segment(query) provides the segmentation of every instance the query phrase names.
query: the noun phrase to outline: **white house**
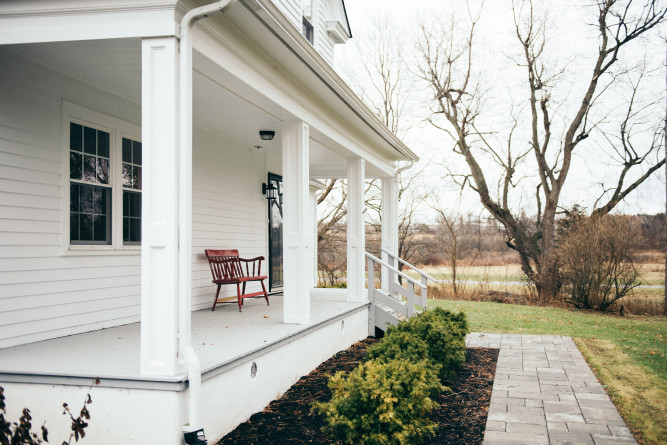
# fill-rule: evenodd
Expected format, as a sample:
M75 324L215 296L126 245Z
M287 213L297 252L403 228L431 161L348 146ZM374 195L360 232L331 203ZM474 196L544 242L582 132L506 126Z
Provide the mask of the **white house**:
M69 436L69 424L61 412L63 401L77 409L95 376L102 380L92 391L91 419L85 444L145 443L183 444L183 432L203 428L209 441L218 439L279 395L332 354L367 336L375 315L364 288L365 271L363 214L365 177L383 179L383 248L395 254L397 231L395 175L400 162L418 158L378 120L332 69L333 47L351 37L343 0L224 0L209 6L202 0L3 0L0 4L0 386L4 386L9 418L17 419L23 406L31 408L36 426L45 422L53 442ZM348 289L329 292L313 288L313 178L348 178ZM231 304L210 311L215 291L204 252L208 248L237 248L243 257L266 256L274 292L267 307L263 299L246 301L243 312ZM263 185L282 182L282 211L262 193Z

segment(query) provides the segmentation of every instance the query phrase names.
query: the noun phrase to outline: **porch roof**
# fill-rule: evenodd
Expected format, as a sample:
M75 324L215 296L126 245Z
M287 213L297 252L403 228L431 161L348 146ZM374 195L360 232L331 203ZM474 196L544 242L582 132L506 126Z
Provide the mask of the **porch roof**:
M99 377L102 386L128 388L156 389L181 391L187 388L187 374L183 373L172 377L140 376L140 323L126 325L8 348L0 350L0 381L9 382L55 384L89 386L95 377ZM263 299L246 300L243 312L239 313L236 304L219 305L213 313L210 309L192 312L192 343L201 363L203 381L279 347L320 327L334 323L350 314L364 309L369 303L347 303L345 291L315 289L311 303L312 321L309 325L283 324L282 295L270 296L271 305L267 306Z
M222 73L213 74L202 66L201 50L195 38L195 101L195 124L249 147L258 145L257 129L280 129L282 122L297 119L311 124L312 154L314 177L345 177L346 158L360 156L367 159L367 174L372 177L393 175L393 161L419 159L400 139L390 132L317 51L270 0L239 0L238 4L222 14L196 23L196 33L207 36L228 51L253 70L253 76L246 76L247 72L231 70L233 82ZM82 1L74 8L67 2L32 0L28 2L10 2L0 6L0 45L10 43L17 53L140 104L140 79L141 67L139 39L178 34L178 20L184 11L182 3L173 1L147 7L145 1L134 0L119 6L106 0ZM222 106L201 108L201 97L216 88L215 96L220 104L234 104L225 111ZM217 126L204 121L206 116L219 116ZM223 57L222 70L228 70L233 58ZM206 0L192 0L187 6L196 6L210 2ZM278 144L264 144L267 151L277 150ZM230 113L236 118L230 124L223 124ZM121 47L110 47L114 39ZM49 44L41 50L35 50L43 43Z

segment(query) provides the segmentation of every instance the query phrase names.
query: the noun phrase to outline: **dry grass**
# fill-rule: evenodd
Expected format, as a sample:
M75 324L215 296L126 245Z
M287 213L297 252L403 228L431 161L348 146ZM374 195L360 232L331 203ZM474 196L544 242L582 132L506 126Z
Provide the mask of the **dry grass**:
M528 286L515 283L526 281L519 264L511 263L492 264L501 260L503 256L497 255L485 264L478 264L479 262L464 261L457 269L457 291L455 295L451 281L451 270L447 265L433 266L424 266L423 270L438 279L443 280L443 284L429 286L429 297L436 299L474 301L483 301L532 305L538 303L533 289ZM645 288L641 287L635 289L627 296L611 307L609 311L618 313L622 304L626 314L657 316L665 313L664 287ZM649 251L641 254L640 260L645 261L640 265L642 285L664 286L665 266L664 261L665 253L657 251ZM559 307L572 307L560 300L554 300L548 306Z
M588 338L579 338L575 340L580 350L600 381L606 384L608 393L641 444L667 444L667 414L665 402L667 398L667 384L654 374L649 373L639 366L612 341Z

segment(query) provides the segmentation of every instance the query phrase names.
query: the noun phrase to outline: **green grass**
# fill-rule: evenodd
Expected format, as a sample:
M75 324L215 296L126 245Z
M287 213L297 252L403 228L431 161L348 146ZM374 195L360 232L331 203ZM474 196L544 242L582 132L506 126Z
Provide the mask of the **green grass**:
M657 375L667 382L667 319L661 317L619 316L548 307L513 305L496 303L442 300L429 300L429 305L443 307L447 309L466 312L472 331L494 333L506 333L560 335L593 339L610 340L639 364Z

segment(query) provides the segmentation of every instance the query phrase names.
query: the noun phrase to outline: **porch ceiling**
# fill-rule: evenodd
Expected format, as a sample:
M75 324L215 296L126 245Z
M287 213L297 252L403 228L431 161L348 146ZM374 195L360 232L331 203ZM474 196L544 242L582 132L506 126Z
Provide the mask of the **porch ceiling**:
M253 90L239 79L235 78L219 67L214 71L205 67L213 62L195 52L194 56L195 70L193 78L193 121L195 126L216 134L227 140L254 151L256 146L271 154L279 155L281 151L281 132L282 122L294 118L268 98ZM115 39L14 45L7 48L12 52L53 70L82 81L140 106L141 102L141 39ZM311 127L310 164L311 176L315 178L336 177L346 177L345 149L339 146L332 150L337 145L315 129ZM259 130L272 130L277 133L273 141L260 141ZM377 175L372 166L367 166L368 177Z

